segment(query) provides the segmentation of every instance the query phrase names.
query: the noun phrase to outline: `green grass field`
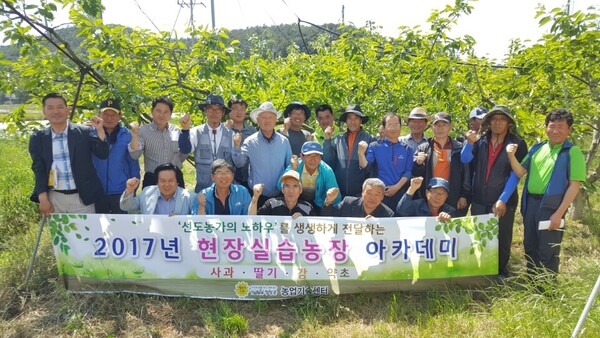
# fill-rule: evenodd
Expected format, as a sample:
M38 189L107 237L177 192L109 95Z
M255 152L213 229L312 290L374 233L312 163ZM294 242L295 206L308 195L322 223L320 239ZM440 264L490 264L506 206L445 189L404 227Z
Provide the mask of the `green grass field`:
M522 227L520 217L516 221L511 263L516 275L506 284L483 288L439 290L423 292L368 293L315 298L310 296L286 301L231 301L120 294L71 294L64 290L58 276L56 264L47 228L43 235L31 281L27 287L22 285L39 225L38 207L28 200L33 183L26 140L3 136L0 145L0 253L0 337L281 337L569 337L574 328L600 271L600 231L597 195L590 199L595 208L590 210L582 222L569 221L563 242L561 269L558 285L546 294L539 293L534 285L523 281ZM580 337L600 337L600 300L592 308ZM185 163L186 181L193 182L193 168Z

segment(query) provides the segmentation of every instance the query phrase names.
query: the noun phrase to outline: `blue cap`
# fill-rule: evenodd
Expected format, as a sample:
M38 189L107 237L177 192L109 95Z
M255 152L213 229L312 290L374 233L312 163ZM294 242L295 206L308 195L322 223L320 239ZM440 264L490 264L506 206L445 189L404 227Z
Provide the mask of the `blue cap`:
M449 192L449 185L448 181L443 178L438 177L434 177L430 179L427 189L430 190L430 189L442 187L443 188L448 192Z
M301 150L301 154L305 155L312 154L316 154L323 155L323 152L322 147L318 142L312 141L308 141L303 144Z
M228 107L226 107L223 99L222 96L218 95L210 94L207 98L204 103L198 105L198 108L203 111L208 105L218 105L222 107L223 107L225 115L231 111Z

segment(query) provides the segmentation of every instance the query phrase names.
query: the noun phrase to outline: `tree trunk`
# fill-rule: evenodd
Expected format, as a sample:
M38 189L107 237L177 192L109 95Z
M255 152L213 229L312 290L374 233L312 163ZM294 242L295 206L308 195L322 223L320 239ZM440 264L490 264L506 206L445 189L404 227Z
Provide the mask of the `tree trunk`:
M586 157L586 168L590 168L597 152L598 148L600 144L600 119L596 118L593 125L594 131L591 144ZM582 188L579 193L573 202L569 214L570 218L574 220L579 220L583 217L586 199L587 194ZM600 173L600 165L593 171L588 171L587 177L586 184L591 185L597 181Z

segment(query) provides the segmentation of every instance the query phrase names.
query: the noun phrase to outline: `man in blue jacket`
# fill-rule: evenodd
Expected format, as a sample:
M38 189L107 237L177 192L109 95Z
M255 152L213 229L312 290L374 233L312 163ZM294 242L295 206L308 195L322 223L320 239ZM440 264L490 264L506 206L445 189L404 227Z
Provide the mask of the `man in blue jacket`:
M119 204L120 196L126 188L126 183L128 179L133 177L140 178L140 168L138 160L134 159L130 154L127 147L131 139L131 132L125 127L120 122L122 115L120 103L114 99L108 99L101 102L99 114L103 121L103 126L109 145L109 155L108 159L102 159L95 155L93 155L92 159L103 188L104 192L98 199L95 204L95 209L96 213L114 214L124 214L128 212L121 209Z
M332 169L326 163L322 161L322 155L323 153L321 145L315 141L310 141L303 144L301 150L300 161L296 155L292 156L291 164L286 168L286 172L293 169L299 173L303 189L300 198L312 204L317 214L320 215L320 209L322 208L328 194L332 189L339 190L335 175ZM337 204L342 200L339 194L332 203ZM280 181L279 188L283 187Z
M211 166L211 175L214 183L200 192L198 196L198 200L192 208L192 214L205 215L247 215L251 201L250 193L243 185L233 184L235 172L234 168L230 163L223 159L216 159Z

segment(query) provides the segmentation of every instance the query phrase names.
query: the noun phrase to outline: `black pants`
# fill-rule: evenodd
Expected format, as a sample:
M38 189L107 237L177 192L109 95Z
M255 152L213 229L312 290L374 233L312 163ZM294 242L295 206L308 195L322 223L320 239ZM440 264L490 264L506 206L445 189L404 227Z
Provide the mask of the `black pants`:
M145 172L142 184L142 189L148 186L155 185L158 183L157 178L153 173ZM181 171L177 171L176 174L176 178L178 182L178 186L185 189L185 185L183 175Z
M111 195L102 195L95 203L95 212L99 214L126 214L128 213L120 208L120 200L121 194L113 194Z
M539 221L548 220L550 216L554 213L554 210L544 209L540 209L541 199L529 196L527 200L527 208L523 216L524 226L524 246L527 264L527 269L530 274L537 274L545 269L557 274L559 267L559 257L563 234L562 229L558 231L538 230Z
M508 265L510 258L512 242L514 221L516 210L516 206L507 206L506 214L499 218L498 247L498 258L499 274L505 276L509 276L510 272L508 268ZM492 213L492 206L488 206L475 203L471 203L471 214L472 216Z

